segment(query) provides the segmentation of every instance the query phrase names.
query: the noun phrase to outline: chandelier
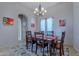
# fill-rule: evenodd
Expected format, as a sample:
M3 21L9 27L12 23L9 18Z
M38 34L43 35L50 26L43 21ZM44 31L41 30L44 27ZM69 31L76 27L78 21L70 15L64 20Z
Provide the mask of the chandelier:
M47 14L47 10L40 6L42 5L40 3L39 7L34 9L34 14L38 16L41 16L45 15L46 12Z

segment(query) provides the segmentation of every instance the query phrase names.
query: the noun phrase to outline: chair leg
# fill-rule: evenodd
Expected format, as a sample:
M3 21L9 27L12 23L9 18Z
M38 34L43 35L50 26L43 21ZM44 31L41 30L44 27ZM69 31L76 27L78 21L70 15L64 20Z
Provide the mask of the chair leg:
M44 46L43 48L43 57L44 55Z
M42 52L42 47L40 51Z
M53 53L52 51L53 55L56 55L55 48L54 44L52 45Z
M32 43L31 51L33 52L33 45Z
M55 50L54 46L53 49L53 53L52 51L53 55L56 55L56 50L58 49Z
M52 51L51 46L49 46L49 53L51 57L51 53Z
M64 50L62 50L62 55L64 55Z
M36 52L35 52L37 55L37 43L36 46Z
M48 45L47 47L47 54L48 52Z
M62 55L61 50L61 48L58 50L60 50L59 54L60 52L60 57Z
M26 42L26 46L28 50L28 42Z
M64 55L64 49L62 45L62 55Z

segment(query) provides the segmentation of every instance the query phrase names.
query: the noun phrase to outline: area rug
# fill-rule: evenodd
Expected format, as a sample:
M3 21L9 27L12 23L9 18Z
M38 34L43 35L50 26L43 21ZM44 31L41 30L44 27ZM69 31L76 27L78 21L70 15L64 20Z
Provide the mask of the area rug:
M35 50L36 46L34 45L33 53L32 51L31 53L31 45L29 45L28 50L24 44L20 44L17 48L13 49L12 49L9 51L5 52L2 54L0 54L0 55L5 56L42 56L43 54L42 55L43 51L40 49L38 49L37 54L35 54L36 48ZM64 56L69 56L69 50L66 50L69 48L64 48ZM59 50L53 50L55 51L51 50L55 53L52 53L52 56L59 56L59 52L58 54ZM51 56L49 55L51 54L47 53L47 49L45 48L44 56Z
M33 51L32 53L31 50L31 45L29 44L28 50L25 45L20 46L14 51L17 56L42 56L43 54L43 50L40 49L40 47L37 51L37 54L35 54L36 48L35 50L36 46L34 44ZM52 48L52 53L53 51L52 56L59 56L59 50L53 50ZM64 48L64 56L69 56L69 49L68 48ZM47 48L44 48L45 52L44 50L44 56L49 56L51 55L47 52Z

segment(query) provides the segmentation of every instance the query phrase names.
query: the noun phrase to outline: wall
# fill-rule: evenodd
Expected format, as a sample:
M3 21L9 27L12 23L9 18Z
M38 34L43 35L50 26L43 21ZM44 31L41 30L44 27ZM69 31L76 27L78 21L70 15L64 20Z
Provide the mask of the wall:
M12 47L17 45L18 43L18 32L19 28L18 30L18 22L19 24L18 19L19 21L18 16L19 13L23 13L24 14L28 17L30 14L29 10L18 3L12 3L6 2L8 3L2 3L1 1L0 6L0 48L8 47ZM2 23L2 18L4 17L9 17L14 18L14 25L10 26L4 26ZM27 13L28 11L28 15Z
M73 13L74 11L73 16L74 16L73 23L73 30L74 32L73 37L74 41L73 39L74 43L73 41L74 45L74 47L78 53L79 51L79 3L78 2L74 2L76 3L73 3Z

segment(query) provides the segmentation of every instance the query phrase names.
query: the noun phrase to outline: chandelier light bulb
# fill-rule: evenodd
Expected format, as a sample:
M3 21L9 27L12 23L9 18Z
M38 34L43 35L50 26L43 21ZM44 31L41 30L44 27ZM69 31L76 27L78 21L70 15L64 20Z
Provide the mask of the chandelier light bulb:
M37 11L34 11L34 15L36 12Z
M43 11L44 9L42 6L41 10Z
M46 13L47 11L48 10L43 11Z
M38 11L38 8L35 8L35 11Z

